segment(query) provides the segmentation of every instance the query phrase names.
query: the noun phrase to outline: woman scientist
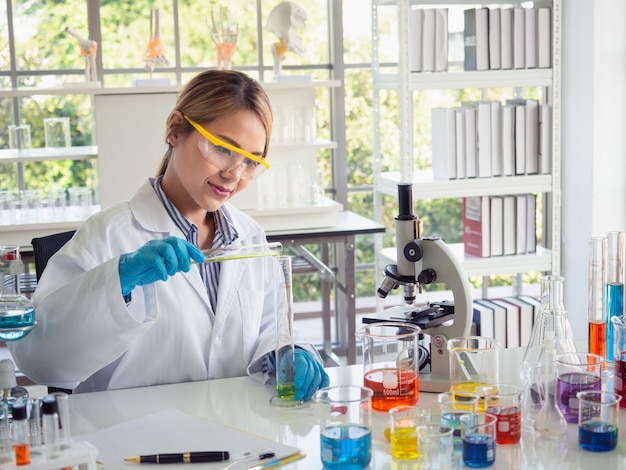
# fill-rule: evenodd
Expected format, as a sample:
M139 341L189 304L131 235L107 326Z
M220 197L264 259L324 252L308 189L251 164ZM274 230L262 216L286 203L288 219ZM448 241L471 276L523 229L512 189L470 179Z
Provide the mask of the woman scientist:
M20 371L37 383L84 392L249 375L265 383L274 373L275 323L275 302L274 257L251 258L223 263L205 263L200 249L266 243L265 234L257 223L227 202L265 168L273 116L268 98L260 84L241 72L208 70L191 79L180 93L175 108L167 118L166 135L167 149L156 178L148 179L130 200L105 209L84 222L71 240L51 258L32 299L37 312L39 325L27 337L10 345ZM309 399L317 389L329 384L315 348L305 343L297 345L295 367L296 399Z

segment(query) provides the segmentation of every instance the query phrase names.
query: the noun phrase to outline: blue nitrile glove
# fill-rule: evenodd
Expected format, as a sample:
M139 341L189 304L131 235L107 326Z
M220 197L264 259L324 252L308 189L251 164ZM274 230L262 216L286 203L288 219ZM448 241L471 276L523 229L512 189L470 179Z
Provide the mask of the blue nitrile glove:
M190 258L199 263L204 262L205 258L202 252L196 247L185 240L173 236L169 236L163 239L151 240L134 252L122 255L119 262L119 269L121 289L124 296L128 295L136 286L150 284L159 280L165 281L168 277L180 271L189 272L191 264Z
M318 389L328 386L330 382L329 378L322 366L310 353L302 349L296 348L294 358L294 380L296 388L296 392L295 399L308 401Z

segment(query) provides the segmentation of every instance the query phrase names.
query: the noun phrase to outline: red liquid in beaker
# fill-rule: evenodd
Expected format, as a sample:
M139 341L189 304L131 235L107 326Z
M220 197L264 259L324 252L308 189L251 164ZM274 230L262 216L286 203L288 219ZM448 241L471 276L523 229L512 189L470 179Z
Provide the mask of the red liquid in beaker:
M389 368L371 370L364 374L364 386L371 388L374 392L372 397L371 404L372 408L381 411L387 411L396 406L412 406L417 404L419 391L419 375L413 371Z

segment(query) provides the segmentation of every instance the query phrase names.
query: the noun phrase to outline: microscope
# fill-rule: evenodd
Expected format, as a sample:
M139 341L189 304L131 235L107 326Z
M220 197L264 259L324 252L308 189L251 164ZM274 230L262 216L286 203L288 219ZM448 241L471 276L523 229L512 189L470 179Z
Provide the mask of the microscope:
M449 368L449 354L447 348L447 339L469 335L471 326L473 309L470 286L464 270L447 245L438 237L422 237L420 220L413 212L412 184L408 183L399 183L398 188L399 213L395 219L396 235L397 264L386 265L384 272L385 276L377 291L378 297L385 298L389 292L401 286L403 291L405 305L393 307L363 319L363 323L388 322L408 323L417 325L421 328L420 353L420 391L437 392L448 391L450 387ZM445 283L448 289L452 291L454 301L430 302L420 307L414 306L417 292L422 293L422 286L435 283ZM425 340L426 334L430 339L429 345Z

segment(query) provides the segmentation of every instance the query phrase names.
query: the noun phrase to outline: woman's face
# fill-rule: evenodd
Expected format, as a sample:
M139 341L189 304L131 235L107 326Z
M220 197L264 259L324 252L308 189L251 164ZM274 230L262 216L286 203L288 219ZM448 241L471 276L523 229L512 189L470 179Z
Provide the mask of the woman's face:
M170 199L183 214L192 219L194 213L214 212L234 195L248 186L252 180L241 180L241 167L224 171L207 159L199 147L198 142L205 138L196 129L189 135L173 135L168 138L173 148L172 155L163 179L162 187ZM209 124L199 123L205 129L219 139L259 157L263 154L266 140L266 131L261 121L253 111L240 111ZM184 119L180 113L176 113L180 116L170 117L170 123L175 119ZM240 155L236 155L236 160L244 160Z

